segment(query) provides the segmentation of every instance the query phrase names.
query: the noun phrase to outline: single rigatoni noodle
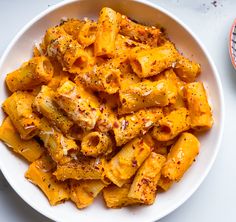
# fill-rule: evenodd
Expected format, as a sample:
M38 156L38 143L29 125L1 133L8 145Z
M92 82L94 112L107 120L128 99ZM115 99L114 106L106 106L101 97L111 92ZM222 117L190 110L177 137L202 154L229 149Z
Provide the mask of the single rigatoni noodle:
M171 148L170 152L168 153L167 160L162 170L162 174L163 176L168 178L171 180L178 181L182 178L184 174L192 164L199 152L199 148L200 144L198 140L193 134L187 133L183 133L177 141Z
M52 79L53 73L53 69L52 65L47 57L43 56L39 56L41 57L35 57L24 63L23 64L20 68L8 74L6 78L6 82L8 87L11 92L14 92L18 90L26 90L33 89L37 86L42 84L46 84Z
M9 116L14 126L20 134L21 138L26 140L30 139L36 135L37 135L40 122L40 120L38 116L34 113L33 114L32 105L34 100L34 96L27 92L18 91L14 93L4 101L3 105L3 109Z

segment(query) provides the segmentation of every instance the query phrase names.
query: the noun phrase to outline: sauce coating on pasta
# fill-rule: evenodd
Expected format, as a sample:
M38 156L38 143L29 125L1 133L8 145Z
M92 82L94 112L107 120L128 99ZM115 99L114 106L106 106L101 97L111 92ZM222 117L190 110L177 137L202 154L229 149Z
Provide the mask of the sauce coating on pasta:
M196 79L201 73L201 65L187 58L178 51L178 46L169 40L167 33L155 26L149 26L132 21L129 17L105 6L100 12L97 20L71 18L45 31L41 44L32 51L34 56L6 76L6 85L12 94L1 104L6 116L0 128L0 138L12 151L26 159L30 165L24 177L40 188L52 206L71 199L79 209L87 208L101 192L107 208L117 208L133 205L150 205L154 203L159 191L167 191L175 183L184 178L184 174L194 162L200 150L200 144L194 132L209 130L213 124L212 112L204 85Z

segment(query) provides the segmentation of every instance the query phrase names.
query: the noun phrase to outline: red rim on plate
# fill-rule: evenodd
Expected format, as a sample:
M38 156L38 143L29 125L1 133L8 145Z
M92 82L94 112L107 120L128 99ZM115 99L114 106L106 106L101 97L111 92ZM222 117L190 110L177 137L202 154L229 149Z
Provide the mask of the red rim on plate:
M230 31L229 42L229 51L230 57L232 64L236 70L236 19L235 19L232 26Z

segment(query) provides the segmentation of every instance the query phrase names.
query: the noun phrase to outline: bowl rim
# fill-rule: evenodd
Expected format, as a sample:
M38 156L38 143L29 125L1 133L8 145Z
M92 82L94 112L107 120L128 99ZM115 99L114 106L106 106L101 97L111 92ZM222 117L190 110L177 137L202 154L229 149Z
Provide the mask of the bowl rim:
M199 39L189 27L175 15L171 12L156 3L153 3L147 0L131 0L135 2L144 4L153 8L161 12L177 22L182 28L186 30L197 43L201 49L204 53L213 71L214 76L219 90L219 100L220 108L219 115L220 119L219 126L220 124L219 135L218 140L216 144L215 149L210 162L208 164L207 168L205 168L204 172L195 185L191 188L191 192L189 192L175 203L175 204L172 208L163 211L158 218L153 218L152 221L161 219L169 214L175 210L179 207L185 202L194 194L208 174L212 167L218 153L222 140L224 128L225 118L225 112L223 90L219 74L215 65L206 48ZM11 41L7 47L4 51L0 59L0 66L1 68L8 54L11 50L14 45L23 34L32 26L39 20L49 13L59 8L71 3L75 2L86 1L90 0L63 0L63 1L49 7L41 12L32 19L22 27ZM2 173L10 185L19 196L32 208L41 214L50 219L57 221L61 221L53 213L53 212L41 209L38 204L34 203L33 201L27 200L22 191L18 189L14 182L6 172L7 171L4 167L0 161L0 169Z

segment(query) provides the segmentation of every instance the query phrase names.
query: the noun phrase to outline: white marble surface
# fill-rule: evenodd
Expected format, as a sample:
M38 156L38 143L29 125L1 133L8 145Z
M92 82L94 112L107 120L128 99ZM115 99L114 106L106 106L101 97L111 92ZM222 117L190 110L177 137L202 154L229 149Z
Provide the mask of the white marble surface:
M184 0L153 0L151 1L162 6L172 12L190 26L204 44L209 51L219 71L223 86L226 110L226 122L224 135L220 151L215 163L210 173L195 194L179 208L169 215L159 221L164 222L192 222L207 221L222 222L220 221L232 222L236 221L236 163L235 159L236 153L235 143L236 121L236 73L230 64L227 45L229 28L231 24L236 16L236 0L217 0L214 7L213 0L198 0L194 1ZM61 0L0 0L0 56L8 44L20 28L41 11ZM8 184L0 171L0 222L26 222L31 221L38 222L45 221L43 222L51 221L38 213L25 203L14 191Z

